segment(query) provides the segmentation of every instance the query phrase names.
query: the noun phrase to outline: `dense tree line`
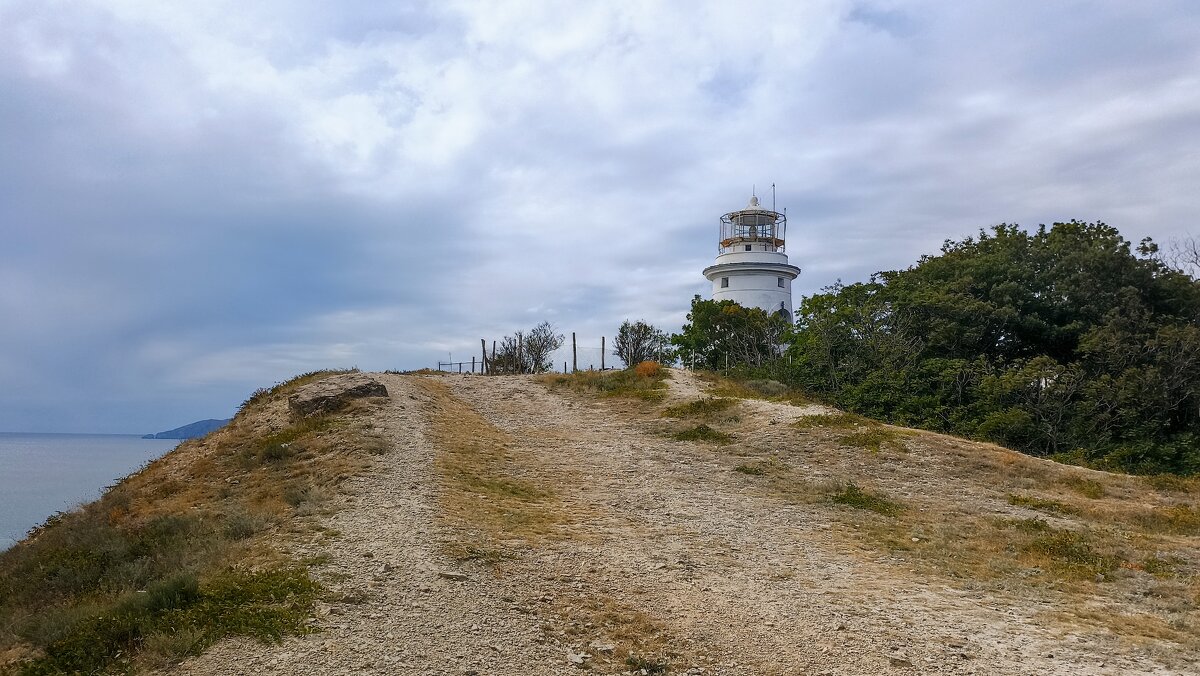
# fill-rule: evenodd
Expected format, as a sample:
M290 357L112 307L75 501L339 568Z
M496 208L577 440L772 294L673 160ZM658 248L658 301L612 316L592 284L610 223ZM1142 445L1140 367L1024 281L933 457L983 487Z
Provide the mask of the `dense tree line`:
M879 273L866 282L833 286L802 301L795 327L775 328L752 310L696 299L685 330L673 339L685 364L693 353L699 366L726 368L726 363L763 371L853 411L904 424L994 441L1022 451L1135 472L1200 472L1200 284L1147 239L1135 248L1109 225L1071 221L1030 232L1004 224L959 241L947 241L938 255L926 256L909 269Z

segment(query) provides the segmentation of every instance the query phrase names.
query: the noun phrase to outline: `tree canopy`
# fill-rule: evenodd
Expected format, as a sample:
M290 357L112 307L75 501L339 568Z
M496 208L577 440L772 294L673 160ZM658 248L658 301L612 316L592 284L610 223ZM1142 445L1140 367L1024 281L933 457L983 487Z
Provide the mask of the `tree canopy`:
M1153 243L1145 240L1135 252L1117 230L1105 224L1071 221L1030 232L1004 224L959 241L946 241L938 255L926 256L909 269L879 273L867 282L833 286L802 301L789 354L788 379L851 410L902 423L992 440L1029 453L1059 456L1130 471L1200 472L1200 282L1156 259Z

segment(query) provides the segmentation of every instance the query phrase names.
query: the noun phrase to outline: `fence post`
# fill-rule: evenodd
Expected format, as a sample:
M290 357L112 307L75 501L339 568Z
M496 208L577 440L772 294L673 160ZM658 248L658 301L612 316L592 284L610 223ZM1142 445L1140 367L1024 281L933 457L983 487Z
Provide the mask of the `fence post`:
M495 371L494 366L494 362L496 354L496 342L497 341L493 340L490 362L491 370L494 374Z
M567 374L567 363L564 359L563 373L566 374Z
M471 373L474 374L475 370L476 360L474 356L472 356L471 369Z
M605 370L605 337L602 336L601 339L601 371Z
M572 372L578 372L577 361L577 347L576 336L575 332L572 332Z
M487 352L486 341L483 337L481 339L482 360L480 370L481 374L485 374L490 371L487 358Z

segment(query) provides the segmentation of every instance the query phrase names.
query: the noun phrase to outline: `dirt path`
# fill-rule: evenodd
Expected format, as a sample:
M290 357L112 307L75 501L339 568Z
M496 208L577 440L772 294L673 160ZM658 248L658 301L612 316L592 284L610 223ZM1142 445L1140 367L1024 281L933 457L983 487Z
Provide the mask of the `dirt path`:
M353 480L351 495L327 521L338 537L292 544L297 555L329 557L317 573L339 595L320 609L319 633L268 648L248 641L227 641L177 669L187 674L346 674L566 674L584 666L601 673L625 671L612 650L638 628L655 636L656 646L672 654L671 674L982 674L1181 673L1158 667L1137 649L1116 650L1100 636L1047 622L1044 604L944 585L856 547L824 512L778 499L757 489L749 476L733 471L729 459L702 444L665 439L646 419L620 413L620 405L553 393L532 378L414 377L380 375L392 395L377 423L394 444L372 473ZM440 383L457 399L514 440L510 452L523 462L522 474L553 489L570 517L560 536L513 548L514 555L496 563L454 561L444 553L462 530L439 517L439 483L428 425L440 402L429 381ZM752 400L743 404L748 442L758 447L799 443L779 423L824 410ZM705 389L703 382L676 373L671 396L691 400ZM647 666L661 656L646 653Z

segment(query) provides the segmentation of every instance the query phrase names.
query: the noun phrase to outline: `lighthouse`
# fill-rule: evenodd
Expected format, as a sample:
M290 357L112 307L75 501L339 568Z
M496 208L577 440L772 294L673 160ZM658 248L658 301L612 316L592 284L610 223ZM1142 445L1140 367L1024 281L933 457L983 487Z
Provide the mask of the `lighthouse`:
M757 307L792 321L791 283L801 272L800 268L789 264L785 250L786 216L760 205L757 197L752 195L746 208L723 215L720 220L719 250L714 264L704 269L703 274L713 285L712 299L716 301L731 300L745 307Z

